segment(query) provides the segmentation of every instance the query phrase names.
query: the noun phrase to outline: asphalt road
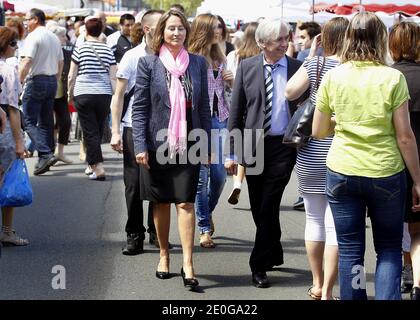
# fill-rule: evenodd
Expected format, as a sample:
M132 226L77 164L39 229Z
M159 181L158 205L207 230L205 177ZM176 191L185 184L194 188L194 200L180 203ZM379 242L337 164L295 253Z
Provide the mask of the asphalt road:
M216 249L204 249L199 246L199 235L196 230L194 262L197 277L200 283L200 290L193 292L184 289L179 272L182 264L182 254L177 227L176 213L172 207L170 242L175 245L171 252L171 272L175 276L165 281L156 279L154 274L158 261L158 249L145 242L145 253L135 256L123 256L120 249L124 246L126 213L122 175L122 157L111 150L107 145L103 145L107 178L106 182L90 181L84 174L85 164L78 159L78 143L72 143L67 148L68 155L74 160L74 164L51 167L51 171L41 176L31 176L34 195L33 205L16 209L15 228L19 234L29 239L31 245L24 247L4 247L0 261L0 299L95 299L184 300L250 300L309 300L306 291L312 282L303 241L305 216L304 212L292 210L291 206L297 196L297 183L294 174L285 192L282 202L280 215L285 262L278 270L268 273L272 288L258 289L252 286L248 261L252 246L255 232L245 183L238 206L231 206L227 201L232 184L230 176L213 217L216 230L214 236ZM370 299L374 295L373 280L375 258L370 229L368 225L366 257L367 286ZM32 173L36 158L26 161ZM62 266L59 273L52 269L56 266ZM339 293L337 284L334 290L335 296Z

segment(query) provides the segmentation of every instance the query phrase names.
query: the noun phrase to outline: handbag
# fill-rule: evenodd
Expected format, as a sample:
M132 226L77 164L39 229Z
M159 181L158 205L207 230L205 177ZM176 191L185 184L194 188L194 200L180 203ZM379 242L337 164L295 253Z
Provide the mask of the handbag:
M283 143L292 147L299 148L307 145L311 139L313 118L315 110L315 106L310 99L311 95L307 99L302 102L298 104L296 112L293 115L286 129L283 139ZM325 64L325 58L323 58L322 66L319 72L319 57L318 55L317 64L317 77L315 85L313 89L314 93L318 90L320 78Z
M128 93L124 94L123 107L121 117L121 122L125 116L126 113L128 109L129 105L131 99L134 94L135 90L135 86L133 86L133 87Z
M15 159L12 163L9 168L5 174L3 183L0 189L0 207L17 207L26 206L32 203L32 199L33 195L27 168L24 159Z

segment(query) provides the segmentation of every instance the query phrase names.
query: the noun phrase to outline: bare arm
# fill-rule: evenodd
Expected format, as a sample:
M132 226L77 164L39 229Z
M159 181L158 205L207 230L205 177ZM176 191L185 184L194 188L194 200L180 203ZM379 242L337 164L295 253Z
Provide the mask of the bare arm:
M317 109L315 109L312 127L312 136L316 139L322 139L326 137L330 136L334 134L335 124L336 124L335 119L329 114L322 112Z
M0 108L0 133L3 133L6 126L6 123L7 119L6 114L3 110L3 109Z
M321 45L321 34L319 34L314 37L307 59L309 59L316 56L317 54L317 52Z
M122 152L122 145L123 147L120 130L121 118L123 108L124 96L128 83L128 79L117 79L115 92L112 98L111 104L112 126L112 132L111 145L112 149L120 153Z
M116 75L117 69L117 65L111 65L109 70L109 74L111 82L112 90L114 94L116 90L116 82L117 80Z
M395 128L397 143L414 183L412 192L413 206L413 211L420 211L420 169L417 145L414 134L411 128L408 107L408 103L404 102L400 107L393 112L393 123Z
M32 66L32 58L30 57L24 57L21 61L19 67L19 79L22 84L29 73L29 71Z
M19 110L15 108L11 107L8 108L10 124L12 132L13 137L15 141L16 147L16 153L19 158L23 159L24 157L24 146L22 133L21 128L21 119Z
M288 44L288 48L286 52L286 55L292 58L294 57L294 45L293 41L289 41Z
M309 87L310 85L309 78L306 69L302 65L294 75L288 80L285 91L285 96L289 101L293 101L297 99L302 96Z
M75 83L78 71L78 65L72 61L70 67L68 78L68 99L69 101L73 100L74 88Z
M58 71L56 77L57 77L57 81L60 81L62 75L64 64L64 60L60 60L58 63Z

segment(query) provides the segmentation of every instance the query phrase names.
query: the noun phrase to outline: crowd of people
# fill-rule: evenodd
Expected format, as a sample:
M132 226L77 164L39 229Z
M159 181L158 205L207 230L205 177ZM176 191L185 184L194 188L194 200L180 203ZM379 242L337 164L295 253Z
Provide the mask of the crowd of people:
M420 172L418 144L420 138L420 26L410 22L398 22L389 31L374 13L360 12L351 19L333 18L322 26L314 22L299 23L295 32L285 21L265 19L243 25L233 44L223 17L208 13L197 15L190 24L181 5L174 5L168 12L152 9L137 17L127 14L120 16L120 31L110 33L103 12L74 23L47 22L43 11L34 8L27 13L23 23L17 19L9 19L6 27L0 27L0 120L0 181L15 158L32 157L36 151L38 158L33 175L42 175L58 162L69 164L73 162L65 153L72 126L69 104L76 108L81 161L88 163L84 172L91 181L107 180L101 146L107 131L111 131L110 144L112 149L123 155L123 174L127 212L125 255L142 254L147 232L150 243L161 249L155 275L160 280L170 279L170 207L175 203L183 257L181 272L184 287L194 288L199 285L193 262L195 231L198 227L200 247L211 250L217 246L212 237L215 231L214 216L229 173L233 177L228 202L233 205L238 203L244 178L247 183L252 216L256 228L255 239L249 261L252 285L265 289L271 285L266 273L284 263L279 215L282 196L294 169L297 175L300 197L294 206L304 208L306 215L304 240L312 278L307 294L314 300L367 300L366 287L354 286L354 268L364 267L366 214L371 220L376 258L375 299L398 300L403 292L410 292L411 300L420 300ZM297 149L282 142L293 113L308 99L315 107L311 140ZM1 242L22 246L30 243L15 232L13 224L14 207L2 207ZM147 230L144 225L143 201L149 201ZM242 132L241 153L231 132ZM338 278L340 297L332 296ZM196 150L199 144L196 162L189 155ZM202 132L192 141L195 132ZM262 171L252 170L261 165Z

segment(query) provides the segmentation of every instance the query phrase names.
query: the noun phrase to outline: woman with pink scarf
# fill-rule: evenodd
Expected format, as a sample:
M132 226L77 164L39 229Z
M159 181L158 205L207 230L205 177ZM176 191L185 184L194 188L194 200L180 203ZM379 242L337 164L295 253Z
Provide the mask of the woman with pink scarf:
M161 17L156 28L152 48L155 55L139 58L132 116L134 144L137 162L140 166L141 199L153 202L154 221L160 246L160 259L155 276L160 279L170 279L168 240L170 223L170 203L176 204L179 230L183 253L183 260L181 271L184 287L194 288L198 285L193 266L192 253L194 244L195 222L194 203L198 182L201 162L207 162L210 155L209 140L211 124L209 105L206 62L202 57L188 53L186 49L190 30L189 24L183 14L176 10L170 10ZM190 157L190 146L197 146L196 141L188 141L189 133L196 129L200 129L201 145L200 158L205 160L198 162Z

